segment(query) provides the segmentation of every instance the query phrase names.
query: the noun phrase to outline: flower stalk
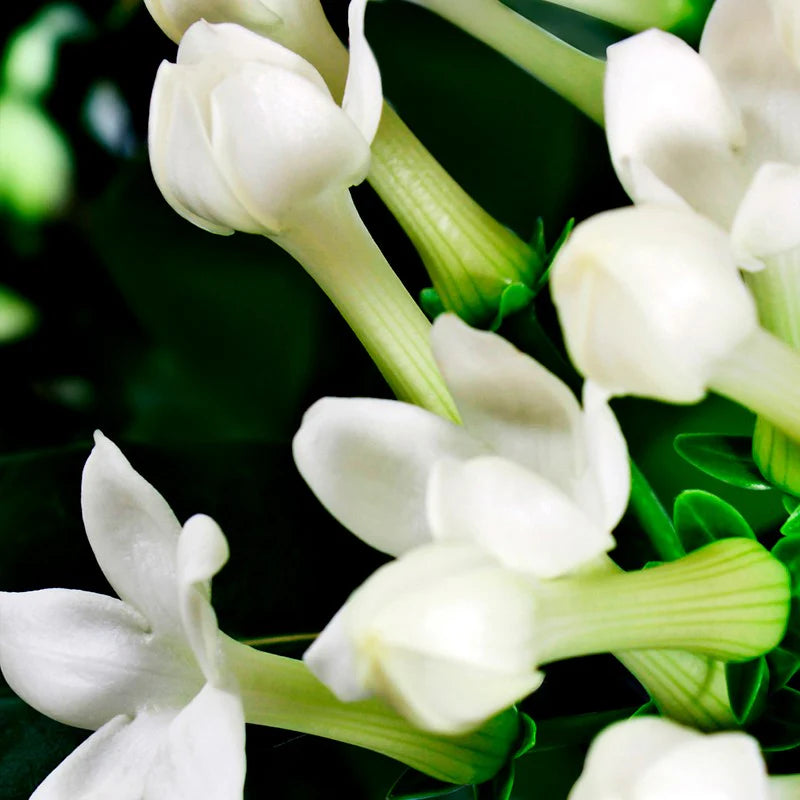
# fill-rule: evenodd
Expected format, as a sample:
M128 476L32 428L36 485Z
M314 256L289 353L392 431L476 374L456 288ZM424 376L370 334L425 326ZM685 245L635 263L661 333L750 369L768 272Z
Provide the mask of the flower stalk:
M434 361L429 342L430 324L384 257L360 218L348 194L329 196L304 212L301 224L272 238L300 262L343 315L398 398L418 405L451 420L458 420L458 413Z
M694 0L649 0L645 3L633 3L628 0L547 0L548 2L586 14L611 23L630 31L641 31L651 28L671 29L691 21L707 8L708 4Z
M351 703L341 702L313 676L303 662L254 649L226 637L224 647L228 662L236 676L241 693L247 722L316 735L363 747L391 757L440 780L455 783L479 783L492 777L505 762L517 737L518 725L516 712L504 712L473 733L454 737L441 736L418 730L381 700L372 699Z

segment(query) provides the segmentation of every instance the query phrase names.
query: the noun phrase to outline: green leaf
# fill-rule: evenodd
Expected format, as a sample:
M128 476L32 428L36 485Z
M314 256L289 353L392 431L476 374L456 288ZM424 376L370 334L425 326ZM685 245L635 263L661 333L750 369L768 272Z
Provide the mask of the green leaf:
M793 677L800 667L800 656L793 652L782 647L776 647L766 656L770 671L770 684L773 690L781 688Z
M523 712L519 712L520 732L513 755L495 777L488 781L474 787L474 800L510 800L514 786L516 773L515 766L516 760L533 748L536 742L537 734L537 726L533 719Z
M432 320L446 311L445 307L436 289L432 287L428 287L421 290L419 297L421 307L426 315Z
M531 289L523 283L515 282L505 287L499 299L497 313L489 328L492 331L497 331L505 319L509 316L520 311L531 303L535 295Z
M766 490L772 488L759 471L752 457L752 442L750 437L700 433L685 433L677 436L674 441L675 450L687 461L705 473L726 483L742 488L754 490Z
M800 535L800 506L796 502L793 508L786 510L791 514L780 529L780 533L788 537Z
M739 512L729 504L711 493L699 490L687 490L680 494L674 504L674 523L676 531L686 551L690 552L720 539L740 537L755 539L755 535L749 525Z
M386 800L427 800L431 798L436 798L449 796L461 790L463 786L446 783L435 779L416 770L406 769L401 775L386 795Z
M768 751L775 751L788 750L800 746L800 692L785 686L770 697L765 712L756 724L749 728L749 732L757 738L763 750Z
M764 708L769 685L769 667L765 656L739 663L726 663L725 668L728 691L728 695L734 715L739 723L743 725L756 718Z
M794 590L796 593L800 584L800 536L790 536L779 540L775 546L771 550L772 555L782 562L788 569L792 579Z

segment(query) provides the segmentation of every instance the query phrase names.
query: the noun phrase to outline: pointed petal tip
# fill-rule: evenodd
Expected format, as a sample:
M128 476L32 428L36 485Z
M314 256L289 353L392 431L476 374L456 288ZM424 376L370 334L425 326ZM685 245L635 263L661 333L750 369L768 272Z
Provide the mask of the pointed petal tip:
M196 514L184 523L178 545L178 559L184 581L199 583L207 580L216 575L229 559L230 551L228 540L215 520L205 514Z

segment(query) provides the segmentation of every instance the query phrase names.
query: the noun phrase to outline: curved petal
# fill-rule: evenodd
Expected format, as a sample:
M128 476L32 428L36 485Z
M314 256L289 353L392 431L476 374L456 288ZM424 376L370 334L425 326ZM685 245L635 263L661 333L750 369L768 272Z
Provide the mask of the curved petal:
M800 68L800 8L795 0L769 0L778 34L785 47L787 52L797 68Z
M800 164L800 138L796 135L800 122L800 72L783 44L768 0L716 0L705 25L699 51L740 111L747 135L746 146L742 154L749 162L752 173L764 161L781 161Z
M247 62L215 86L210 98L213 157L235 195L255 218L274 234L292 224L293 216L327 192L346 192L348 187L362 181L368 172L370 157L369 145L352 121L331 98L328 92L295 71L253 62Z
M245 732L244 715L241 700L236 694L207 685L173 720L161 740L161 745L148 772L143 800L241 800L245 776Z
M212 233L230 235L236 230L262 232L263 226L251 217L233 195L216 168L207 135L205 122L195 100L182 82L176 66L163 61L157 73L151 98L148 132L148 146L151 168L155 182L168 204L180 215L194 224Z
M81 502L87 536L101 569L120 598L140 612L154 629L179 633L181 629L178 606L176 560L180 524L164 499L144 478L135 471L116 445L100 433L95 432L95 445L83 470Z
M461 428L425 410L395 400L324 398L313 405L306 413L293 442L294 457L298 470L322 503L337 520L361 539L381 551L397 555L431 539L425 513L425 494L431 466L441 457L467 458L486 451Z
M720 733L703 736L698 740L667 751L636 781L636 791L643 797L679 797L691 793L700 798L722 797L728 800L769 800L770 795L766 770L757 741L744 733Z
M142 708L154 709L178 707L202 685L202 676L193 664L190 651L180 652L180 644L155 636L147 630L145 621L124 603L108 596L66 589L50 589L32 592L0 594L0 663L5 678L16 693L30 705L53 719L76 727L96 729L119 714L132 714Z
M558 577L577 570L615 546L613 537L589 517L566 495L550 482L513 462L494 456L484 456L462 463L449 459L438 462L433 468L428 491L428 512L431 527L436 541L469 541L483 547L507 567L543 579Z
M132 719L123 715L113 718L91 736L58 766L33 793L30 800L97 800L102 797L117 800L143 800L145 780L156 751L173 715L169 713L142 713Z
M617 420L608 403L608 396L599 386L588 380L584 383L583 392L584 436L587 449L588 467L576 498L580 506L609 531L614 529L627 507L631 485L629 456L626 442ZM596 492L599 496L595 506L590 502Z
M207 680L216 685L220 681L219 656L219 633L216 615L210 603L210 581L228 560L229 550L226 538L215 521L204 515L195 515L187 521L181 533L178 545L178 588L184 630L196 658Z
M438 316L433 326L432 343L435 356L467 429L475 438L483 441L499 455L516 462L543 476L569 494L585 467L582 419L579 404L567 386L543 367L498 335L473 329L451 314Z
M664 753L674 748L702 741L703 734L662 718L654 717L639 717L614 724L599 734L590 747L582 774L569 795L569 800L596 800L596 798L629 796L642 773Z
M381 115L383 100L380 72L372 51L367 42L364 32L364 22L367 0L351 0L348 11L350 38L349 44L350 60L342 107L361 132L368 143L372 142L378 127Z
M732 241L740 262L749 263L753 258L764 259L782 254L800 246L800 165L766 163L760 168L741 203L732 227Z
M744 144L744 129L736 111L729 103L708 65L686 44L676 37L657 30L649 30L609 47L605 86L605 122L611 158L621 183L634 201L674 204L676 194L698 211L725 226L729 224L749 175L735 153Z

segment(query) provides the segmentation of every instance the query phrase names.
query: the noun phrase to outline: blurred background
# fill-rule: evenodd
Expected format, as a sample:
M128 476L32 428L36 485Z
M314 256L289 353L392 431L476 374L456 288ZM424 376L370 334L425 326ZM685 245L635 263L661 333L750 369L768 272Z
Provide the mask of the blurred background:
M351 333L300 267L269 241L253 236L214 237L178 218L161 198L150 176L146 147L149 94L159 61L174 58L175 47L154 24L140 0L11 3L4 13L0 86L0 410L0 589L14 591L59 586L109 592L82 533L79 502L80 472L96 427L120 444L135 466L164 494L182 520L197 511L214 515L230 538L232 558L213 586L222 628L235 637L254 637L320 630L350 591L383 560L326 516L294 471L288 445L305 409L321 395L387 396L386 387ZM627 203L610 167L602 131L508 61L417 6L393 0L369 5L367 32L382 70L385 94L427 147L487 210L526 239L541 216L552 242L568 220ZM639 706L646 698L609 657L551 666L545 686L525 706L541 723L542 749L521 761L515 797L548 800L564 798L580 767L587 733L565 734L555 718ZM247 796L383 798L403 769L388 759L309 737L249 728ZM717 398L687 410L627 399L616 406L640 463L667 507L683 488L708 488L734 501L761 530L772 527L782 511L777 493L730 491L677 458L671 442L680 431L749 432L750 416ZM0 798L24 798L86 735L38 716L3 686L0 692ZM383 250L414 295L429 284L416 254L369 186L354 189L357 205ZM597 56L625 32L538 0L517 0L509 5ZM322 2L337 31L345 33L346 1ZM619 547L635 561L641 553L632 533ZM553 328L552 311L542 296L538 313ZM697 25L682 32L691 41L699 34ZM300 656L303 646L279 651Z

